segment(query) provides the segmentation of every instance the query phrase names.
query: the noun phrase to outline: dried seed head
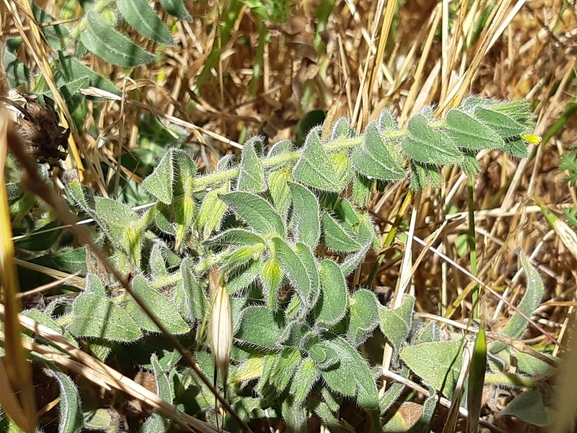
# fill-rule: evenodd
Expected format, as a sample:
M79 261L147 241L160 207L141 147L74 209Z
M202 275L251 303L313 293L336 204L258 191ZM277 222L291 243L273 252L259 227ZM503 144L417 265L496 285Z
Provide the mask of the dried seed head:
M212 353L215 366L215 376L214 381L216 386L216 372L220 373L222 379L224 394L226 398L226 384L232 346L233 337L232 320L230 301L228 292L224 284L222 276L220 276L217 268L213 267L210 272L210 278L209 276L212 308L209 325L209 336Z

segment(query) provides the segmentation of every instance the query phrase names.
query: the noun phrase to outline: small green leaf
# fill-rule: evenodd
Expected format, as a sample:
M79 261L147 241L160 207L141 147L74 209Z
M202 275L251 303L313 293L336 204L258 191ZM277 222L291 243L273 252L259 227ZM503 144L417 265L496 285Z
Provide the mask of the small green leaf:
M377 128L374 122L366 127L366 137L363 145L356 148L353 152L351 157L356 171L367 177L391 181L403 179L407 176L402 167L398 165L391 155L388 148L383 141Z
M274 247L274 253L280 264L282 269L287 277L291 282L299 297L304 305L305 310L308 310L312 287L312 281L307 272L307 267L299 256L285 241L278 237L274 237L271 241Z
M340 363L340 358L338 353L332 347L321 341L322 342L317 343L310 347L309 352L310 358L319 369L323 370L327 370L339 367ZM354 384L349 384L350 388L349 389L350 395L354 395Z
M147 0L117 0L116 4L123 17L138 33L147 38L160 43L168 45L174 45L174 42L169 31L149 4Z
M291 202L291 195L288 183L292 178L292 172L287 168L271 172L268 176L268 190L274 206L277 210L279 214L286 218Z
M150 416L148 416L143 424L139 430L139 433L155 433L170 430L170 420L164 418L161 414L157 412L153 412Z
M445 387L443 390L444 395L450 397L452 394L461 370L461 355L460 357L461 343L458 341L446 341L442 342L423 343L403 348L400 354L401 358L413 372L423 379L428 384L432 386L437 390L441 390L446 377Z
M500 137L505 138L516 136L524 132L527 128L523 125L519 123L509 116L505 114L490 109L486 109L478 106L475 111L475 117L497 133Z
M262 255L265 249L264 244L260 243L249 245L236 248L232 248L225 258L222 268L227 272L233 272L238 268L246 265L253 260L259 259Z
M128 38L116 30L97 13L89 10L86 16L87 20L87 28L80 33L80 40L87 49L104 60L115 65L126 67L132 67L152 62L154 60L154 56L135 44Z
M164 370L160 364L158 358L156 354L152 354L150 360L156 383L156 393L159 397L165 401L170 403L174 401L175 395L174 388L174 384L166 375Z
M544 286L539 274L535 268L530 262L525 253L521 252L520 256L522 265L526 276L527 284L526 290L524 295L517 307L522 312L527 316L530 317L539 305L544 294ZM501 332L506 336L513 339L517 339L521 337L529 323L519 313L515 312L508 322L504 327ZM497 353L505 348L504 343L494 342L490 349L491 353Z
M281 338L285 324L280 314L273 315L265 306L249 306L243 312L241 326L239 331L236 335L236 339L247 344L265 349L275 349L284 342Z
M204 242L205 245L219 247L228 245L241 247L251 245L260 244L264 245L265 242L262 236L249 230L240 228L232 228L217 235Z
M370 409L376 409L378 406L378 393L375 382L367 365L356 349L355 349L345 340L338 336L334 336L323 343L335 351L340 361L338 367L327 370L321 371L321 375L324 380L331 389L338 393L349 396L356 396L356 402L361 406Z
M81 78L88 77L90 81L90 85L120 96L121 91L109 80L98 74L83 64L73 56L67 54L62 51L58 51L58 62L53 67L53 71L56 79L58 80L60 74L64 75L62 78L63 84ZM58 82L59 86L62 83Z
M397 123L389 110L383 110L380 115L378 121L378 127L379 131L383 133L391 131L397 129Z
M80 396L77 388L73 380L67 375L57 370L50 369L50 371L57 381L59 386L60 391L59 395L60 399L59 414L60 412L59 421L58 432L65 433L75 433L81 431L84 426L83 421L81 402Z
M316 307L316 326L330 328L340 321L346 313L348 297L347 286L345 278L338 264L332 260L325 259L321 263L321 269L320 273L321 279L321 297Z
M238 178L237 190L258 193L265 191L265 179L264 170L261 162L255 151L255 145L257 141L262 143L262 139L259 137L254 137L245 143L242 150L240 166L239 165L240 172Z
M2 62L10 88L17 88L21 86L28 90L30 87L30 73L28 67L16 57L13 53L9 51L8 46L4 45L2 49Z
M449 111L446 120L446 133L458 147L466 148L471 150L494 149L502 149L505 144L502 138L490 128L483 123L477 120L471 116L457 109L453 109Z
M356 269L356 268L373 244L374 236L375 236L373 228L368 226L365 224L360 224L358 239L361 244L360 248L352 254L348 255L340 265L343 275L347 276Z
M305 304L310 307L314 307L320 295L320 277L318 268L318 264L315 258L313 250L307 245L301 242L297 242L295 246L295 251L298 257L306 268L307 275L311 282L311 292Z
M249 261L244 265L237 268L231 273L228 274L227 288L230 294L232 295L250 286L259 275L262 267L262 258L258 257L257 259L253 259Z
M346 117L342 117L337 120L334 125L331 134L330 141L333 141L339 138L347 138L352 137L354 133L350 125L349 121Z
M101 279L97 275L90 273L87 277L86 287L84 293L95 294L104 298L106 295L106 291L103 283Z
M296 404L291 396L290 396L282 400L281 408L282 420L286 423L287 431L294 433L307 433L308 429L309 416L306 405Z
M323 212L321 219L322 220L323 234L323 243L329 248L335 251L342 252L353 252L358 250L362 247L345 228L345 227L327 212Z
M527 423L537 426L544 427L550 425L550 419L541 394L538 389L529 389L516 396L503 411L499 412L501 416L514 416Z
M186 257L181 263L182 286L185 304L189 312L190 317L197 320L202 320L205 316L207 308L208 302L205 291L197 279L194 272L194 263L192 257Z
M293 202L293 216L292 220L295 236L295 240L300 241L312 248L316 248L318 244L320 236L320 206L318 200L314 194L305 187L297 183L289 182L289 186L291 191Z
M519 136L514 136L506 139L504 149L502 150L517 158L522 158L527 157L528 153L527 152L527 146L523 139Z
M300 351L294 348L285 348L278 357L274 366L269 380L276 388L279 392L283 392L288 385L295 371L301 360L301 356Z
M138 276L132 281L133 290L148 307L153 312L155 316L170 334L184 334L190 330L189 326L184 321L178 312L176 306L163 295L151 287L144 277ZM133 299L130 299L126 306L126 310L140 327L151 332L161 332L148 316Z
M151 251L150 256L148 263L149 270L151 275L153 279L165 278L168 274L165 261L162 252L161 247L159 243L154 243Z
M178 252L180 248L195 219L196 203L191 194L183 194L174 200L172 205L175 217L176 233L175 248Z
M141 338L142 334L138 326L126 311L109 300L96 294L83 293L78 296L73 305L73 320L68 329L71 334L77 337L92 337L101 338L112 341L125 342L135 341Z
M221 196L222 200L229 205L236 214L259 233L264 234L276 233L284 237L285 230L284 224L281 218L269 202L257 195L252 193L241 191L227 193Z
M160 0L162 7L171 15L179 18L186 21L191 21L192 17L186 8L184 0Z
M224 184L221 188L215 189L208 192L205 196L196 217L194 225L197 230L202 230L202 237L207 239L213 231L219 231L223 218L227 208L226 204L219 198L219 195L227 192L228 188L228 184Z
M304 184L321 190L333 192L339 192L344 188L339 183L339 179L334 167L325 151L319 134L319 130L315 128L308 135L300 158L293 169L293 173L295 178Z
M144 189L154 197L163 203L169 205L172 203L173 197L174 170L173 161L173 155L171 151L169 151L164 156L152 174L149 175L141 184Z
M389 341L395 350L398 351L406 340L411 330L413 315L413 309L415 301L415 297L408 295L403 296L402 304L399 308L390 310L382 306L379 309L379 315L380 319L379 326L384 335Z
M348 340L356 347L365 341L379 323L379 317L378 302L373 292L363 289L355 292L350 301L350 308L349 325L347 331Z
M271 257L264 265L262 268L261 273L264 291L266 298L267 305L271 310L276 312L278 308L278 297L284 275L279 262L275 257Z
M419 114L410 119L408 123L409 135L403 140L402 147L406 154L416 161L426 164L432 164L441 166L461 163L463 158L457 147L444 133L437 129L434 129L428 126L426 116Z
M313 386L320 376L320 372L311 358L305 358L297 368L294 375L291 385L290 392L294 397L296 403L302 403L308 395Z

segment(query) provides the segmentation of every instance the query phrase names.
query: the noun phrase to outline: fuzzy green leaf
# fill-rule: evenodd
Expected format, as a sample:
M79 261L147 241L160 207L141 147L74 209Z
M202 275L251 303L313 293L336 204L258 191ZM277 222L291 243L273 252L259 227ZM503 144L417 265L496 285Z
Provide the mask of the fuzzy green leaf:
M276 233L283 236L285 232L284 223L279 215L269 202L257 195L252 193L241 191L227 193L221 196L222 200L229 205L236 214L259 233L264 234Z
M143 36L151 40L168 45L174 45L174 42L169 31L152 8L147 0L117 0L117 6L124 19L139 33Z
M389 341L396 351L398 351L406 340L411 330L413 315L413 309L415 301L415 297L408 295L403 296L402 304L399 308L390 310L382 306L379 309L379 315L380 319L379 326L384 335Z
M383 141L375 124L371 122L366 129L366 137L362 146L356 148L352 154L352 160L356 171L367 177L385 180L397 180L404 179L406 175L403 169L393 158L390 153L388 148Z
M287 168L271 172L268 176L268 190L274 206L277 210L279 214L286 218L291 202L291 196L288 182L292 180L292 172Z
M169 205L172 203L173 197L174 170L173 159L173 155L171 151L168 151L163 157L155 169L141 184L144 189L154 197L163 203Z
M406 154L416 161L427 164L432 164L441 166L461 163L463 158L457 147L444 133L437 129L434 129L428 126L426 116L419 114L410 119L408 123L409 135L403 140L402 147Z
M102 281L97 275L93 274L88 274L86 280L86 287L84 293L95 294L104 298L106 295L106 290Z
M458 147L466 148L471 150L494 149L502 149L505 144L502 138L489 127L471 116L457 109L453 109L449 111L446 120L446 133Z
M166 375L164 370L160 364L158 358L156 354L152 354L150 359L152 368L157 386L156 393L159 397L165 401L170 403L174 400L175 396L174 389L174 384Z
M132 281L133 290L155 315L155 316L170 334L184 334L190 330L189 326L184 321L178 312L176 306L163 295L151 287L144 277L138 276ZM151 332L161 332L152 321L134 300L130 299L127 303L126 310L140 327Z
M544 427L549 425L550 419L547 409L543 401L543 397L538 389L532 389L525 391L515 397L504 410L500 412L500 416L514 416L527 423L532 425Z
M322 215L323 238L323 242L327 247L339 252L353 252L359 250L361 246L352 236L345 227L328 213L324 211Z
M295 246L295 251L298 257L306 268L307 275L311 282L311 292L307 300L306 305L312 307L316 304L320 295L320 278L318 266L313 250L307 245L301 242L297 242Z
M160 0L162 7L171 15L179 18L186 21L191 21L192 17L186 8L184 0Z
M186 257L182 262L181 267L182 283L182 295L184 302L184 307L188 310L188 314L184 314L183 317L189 317L198 320L202 320L205 316L207 308L208 302L205 291L197 279L194 272L194 263L192 257ZM178 297L178 290L177 292L177 299Z
M304 184L324 191L335 192L340 192L344 186L340 184L340 180L331 161L326 153L319 135L319 130L316 128L311 131L307 137L301 157L294 167L293 172L295 178Z
M504 138L512 137L523 133L527 128L523 125L519 123L509 116L505 114L489 109L486 109L478 106L475 111L475 117L494 131L501 137Z
M461 348L461 344L458 340L441 342L423 343L403 348L400 354L401 358L413 372L423 379L428 384L432 386L437 390L440 390L446 377L447 379L443 391L444 395L450 397L452 394L461 369L461 357L459 353Z
M328 370L334 368L339 368L340 358L336 350L330 346L324 341L320 341L322 342L317 343L310 347L309 352L310 358L319 369L324 370ZM348 392L351 393L346 395L354 395L354 384L349 384Z
M257 259L252 259L242 266L239 267L232 272L228 274L227 289L231 295L249 287L259 275L262 267L262 258L258 257Z
M302 403L309 393L313 386L320 376L320 372L313 361L309 358L305 358L297 368L294 375L291 385L290 392L294 397L296 403Z
M87 28L80 33L80 40L87 49L104 60L115 65L125 67L132 67L153 62L154 56L135 44L128 38L116 30L97 13L93 11L89 11L86 16L87 20Z
M375 382L365 361L358 352L345 340L337 336L335 336L330 339L325 341L326 345L335 351L340 361L337 367L327 370L321 371L321 375L329 387L338 393L349 396L356 396L356 402L361 406L370 409L376 409L378 406L378 393Z
M526 144L520 136L514 136L506 139L504 149L502 150L517 158L522 158L527 157L528 153L527 152L527 148Z
M291 191L293 202L293 216L292 220L295 239L302 242L312 248L315 248L318 244L321 232L320 223L320 206L317 197L309 190L305 187L296 183L290 182L289 185Z
M204 244L210 246L224 246L228 245L241 247L244 246L259 244L264 244L265 242L262 236L249 230L238 228L232 228L221 233L207 240Z
M330 141L340 138L347 138L353 136L353 131L350 125L349 121L346 117L342 117L337 120L334 125L331 134Z
M279 262L275 257L271 257L263 266L261 272L261 276L265 292L267 305L271 310L276 312L278 308L278 297L284 275Z
M255 137L244 144L241 156L241 160L239 168L240 170L237 187L238 191L245 191L257 193L266 191L264 170L261 162L255 150L255 142L262 139L259 137Z
M90 85L117 95L121 95L121 91L109 80L105 78L83 64L73 56L67 54L62 51L58 51L58 63L53 66L53 71L59 85L81 78L88 77L90 81ZM59 83L59 77L64 83Z
M205 196L196 217L194 226L197 230L202 231L202 238L208 238L213 231L219 231L222 221L227 209L226 205L219 197L220 194L226 193L228 189L228 185L226 184L220 188L209 191Z
M106 298L96 294L84 293L78 296L73 305L73 320L68 329L71 334L77 337L91 337L102 338L106 340L121 342L130 342L135 341L141 338L142 334L138 326L126 311Z
M287 347L278 355L269 380L276 388L279 392L283 392L288 385L295 371L301 360L301 355L298 349Z
M333 326L343 318L346 312L348 297L347 286L345 278L338 264L332 260L325 259L321 263L321 285L322 295L316 307L316 318L315 323L317 326L329 328Z
M307 433L308 429L307 427L309 420L308 409L307 411L306 405L296 404L291 396L290 396L282 400L281 408L282 420L286 423L287 431L294 433Z
M274 247L274 253L280 264L282 269L296 291L304 305L305 309L308 309L312 288L312 283L311 276L308 276L307 267L297 253L282 239L278 237L274 237L271 241Z
M527 284L525 293L522 298L517 307L522 312L529 317L531 316L540 303L544 293L544 286L537 270L530 262L526 255L522 252L520 255L523 268L526 276ZM513 339L519 339L527 328L528 322L519 313L515 312L508 322L503 328L501 332L506 336ZM505 345L499 342L495 342L491 347L490 352L495 353L504 349Z
M373 292L363 289L355 292L350 301L350 310L349 325L347 331L348 340L356 347L365 341L379 323L379 317L378 302Z
M166 267L166 263L163 256L162 251L161 245L158 243L154 243L150 256L148 264L150 272L151 278L155 279L163 278L169 275Z
M274 315L269 311L267 307L261 306L250 306L245 309L242 314L242 324L239 331L235 337L242 342L253 346L265 349L275 349L284 342L281 338L285 324L280 314Z
M80 396L77 388L73 380L68 375L52 368L50 371L58 383L60 392L59 395L60 399L59 412L60 413L59 420L58 432L65 433L75 433L81 431L84 426L83 421L81 402Z

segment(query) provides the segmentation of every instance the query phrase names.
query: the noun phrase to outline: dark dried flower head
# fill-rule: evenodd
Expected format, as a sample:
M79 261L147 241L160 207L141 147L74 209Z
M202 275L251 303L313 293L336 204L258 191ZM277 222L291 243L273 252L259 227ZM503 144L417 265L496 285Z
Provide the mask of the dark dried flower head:
M58 166L60 161L67 158L68 140L70 130L61 126L55 109L53 100L45 96L38 98L28 95L24 95L11 90L8 97L0 97L1 101L8 105L11 111L15 114L14 119L19 126L19 131L31 155L40 163L47 163L53 166Z

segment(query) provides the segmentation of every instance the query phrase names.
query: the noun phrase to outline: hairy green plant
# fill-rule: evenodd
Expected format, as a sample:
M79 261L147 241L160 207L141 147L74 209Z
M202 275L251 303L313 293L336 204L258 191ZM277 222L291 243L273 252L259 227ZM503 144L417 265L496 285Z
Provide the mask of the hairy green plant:
M442 182L441 168L459 164L471 175L478 170L474 152L484 149L500 149L518 157L526 156L524 137L530 138L531 115L525 102L500 103L472 97L440 119L434 119L432 109L426 109L400 128L387 110L360 135L354 134L346 119L337 120L327 141L321 138L321 128L311 129L302 148L295 149L290 141L278 142L267 150L258 136L245 143L238 164L227 157L220 160L215 172L200 176L190 155L185 150L169 149L140 187L153 201L145 210L135 210L120 201L97 196L74 180L65 187L69 199L97 222L101 240L119 270L135 275L132 285L170 334L179 335L194 354L203 371L211 378L214 367L207 345L206 325L210 312L207 273L218 265L230 296L234 338L227 394L234 409L246 420L264 415L281 417L292 431L304 431L313 412L330 428L338 428L338 412L344 399L352 400L370 414L375 430L391 429L396 421L386 416L401 390L392 386L379 398L377 379L382 373L365 359L366 344L379 330L394 349L393 365L405 374L416 374L435 392L451 397L461 366L461 336L442 342L440 328L432 322L425 327L413 315L414 299L407 295L401 307L391 310L381 305L372 291L348 287L347 279L371 248L380 246L369 215L362 209L374 192L383 189L389 182L408 179L415 190ZM168 401L194 412L211 411L213 401L206 386L187 379L189 372L177 364L179 356L172 348L153 344L158 328L128 295L113 293L98 276L88 273L86 289L72 301L55 305L45 312L33 311L27 313L74 339L87 341L87 348L100 359L129 357L154 372L159 385L168 379L179 386L159 390ZM538 379L550 375L550 366L542 359L518 353L519 375L506 374L510 352L504 343L496 342L488 347L490 355L485 381L500 386L539 389ZM518 310L530 316L543 296L543 286L533 266L523 257L528 286ZM76 399L63 400L61 413L75 426L84 425ZM504 336L518 339L528 324L519 314L513 316L503 331ZM539 425L545 418L537 419L512 406L507 413ZM524 394L534 409L545 410L540 393ZM145 431L153 431L164 423L158 414L147 420ZM434 404L423 411L423 422L429 423L434 413ZM61 392L78 392L63 378ZM227 418L227 430L236 431L239 427Z

